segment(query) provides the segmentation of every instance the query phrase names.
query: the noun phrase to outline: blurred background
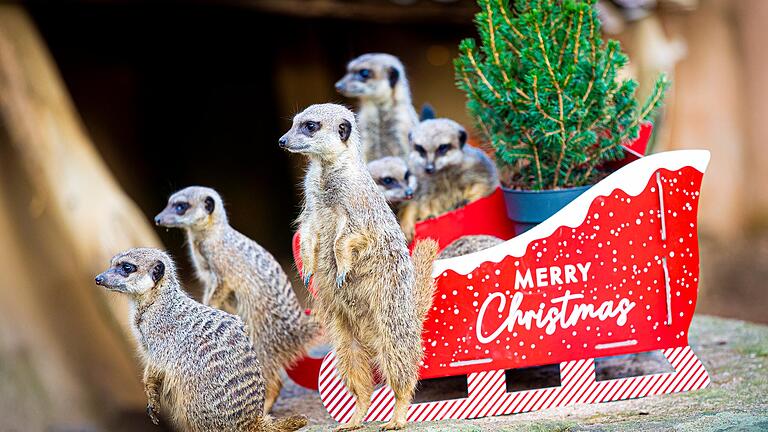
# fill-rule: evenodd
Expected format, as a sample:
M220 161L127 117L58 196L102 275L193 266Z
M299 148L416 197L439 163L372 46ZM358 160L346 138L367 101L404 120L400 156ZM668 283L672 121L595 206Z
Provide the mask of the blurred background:
M181 232L156 230L150 222L173 191L193 183L215 187L225 198L232 225L274 253L291 275L295 274L290 253L292 222L298 213L303 160L278 149L277 138L289 127L291 117L308 104L329 101L354 104L335 93L333 83L344 74L346 61L365 52L379 51L393 53L404 61L417 108L428 101L438 113L471 127L462 93L455 88L452 63L459 39L477 36L471 20L477 8L472 0L247 0L151 2L120 0L3 2L0 6L0 374L0 430L153 430L143 413L145 403L132 342L127 336L126 303L95 288L91 277L107 266L110 255L131 246L165 246L176 258L190 293L199 296ZM768 2L761 0L610 0L598 4L607 37L619 39L632 60L625 73L640 80L640 98L660 71L667 72L674 84L656 124L652 151L688 148L709 148L713 159L704 181L700 212L702 271L698 312L768 323L768 80L765 72L768 67Z

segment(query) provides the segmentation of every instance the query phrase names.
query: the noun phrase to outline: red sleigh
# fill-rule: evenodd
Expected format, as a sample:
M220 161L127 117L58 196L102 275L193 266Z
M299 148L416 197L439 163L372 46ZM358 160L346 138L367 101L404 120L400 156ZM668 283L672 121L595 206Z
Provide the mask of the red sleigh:
M466 397L411 404L408 413L408 421L473 418L530 411L582 403L593 403L699 389L709 385L709 375L688 345L688 331L696 303L699 267L697 229L697 209L702 176L710 157L708 151L684 150L637 158L599 182L546 221L498 246L472 254L435 262L434 271L437 287L433 307L425 321L421 380L466 375ZM505 219L503 198L497 193L417 227L416 238L435 237L443 248L460 235L483 234L511 238L512 223ZM661 351L674 371L619 379L598 380L595 371L595 358L650 352ZM336 359L332 351L319 364L318 386L323 403L335 420L346 423L353 413L354 398L344 386L335 367ZM559 385L530 390L507 391L507 371L547 365L559 368ZM384 386L375 391L366 421L386 421L391 415L394 402L392 390ZM304 382L311 381L320 359L306 362L303 375L291 372Z

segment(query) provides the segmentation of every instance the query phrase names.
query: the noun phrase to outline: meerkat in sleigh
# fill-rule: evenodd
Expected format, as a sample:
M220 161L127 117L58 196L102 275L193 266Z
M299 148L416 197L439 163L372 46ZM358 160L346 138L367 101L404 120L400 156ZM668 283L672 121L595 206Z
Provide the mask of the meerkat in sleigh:
M702 150L675 151L640 157L629 148L627 153L633 160L598 183L544 222L495 247L467 255L435 261L433 274L438 288L425 322L420 380L450 377L466 377L466 397L410 404L407 421L427 421L503 415L582 403L595 403L705 388L711 379L688 344L688 331L696 304L699 272L697 213L701 182L710 154ZM510 221L504 219L504 203L500 191L460 209L417 225L415 239L434 237L443 248L462 235L487 234L509 239L515 233ZM660 351L673 371L618 379L597 380L595 358ZM345 423L353 414L355 400L343 384L335 367L337 359L332 351L318 363L318 387L323 404L334 419ZM507 391L507 370L549 365L559 370L559 385L522 391ZM387 421L393 412L393 391L384 385L375 391L365 421Z

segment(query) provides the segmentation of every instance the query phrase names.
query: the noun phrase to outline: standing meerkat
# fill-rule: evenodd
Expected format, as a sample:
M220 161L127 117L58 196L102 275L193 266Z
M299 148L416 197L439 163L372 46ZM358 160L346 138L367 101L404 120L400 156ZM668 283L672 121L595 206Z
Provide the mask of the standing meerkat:
M360 56L350 61L347 66L347 74L334 85L337 91L345 96L359 100L358 122L363 150L363 160L367 162L389 156L396 156L407 158L409 152L408 133L418 122L418 117L412 103L410 90L404 67L398 58L389 54L379 53L368 53Z
M190 431L254 432L259 431L295 431L308 423L305 417L296 416L274 421L263 412L265 388L258 357L239 317L198 303L187 295L180 286L173 261L166 253L156 249L140 248L128 250L113 257L109 268L95 278L96 283L110 290L127 295L131 301L130 321L140 355L145 367L143 380L148 401L147 412L154 424L158 424L157 414L162 409L170 420L181 430Z
M292 364L306 352L306 348L320 333L319 324L304 313L286 274L271 254L258 244L230 226L220 195L215 190L205 187L193 186L176 192L169 199L167 207L154 219L158 226L181 228L185 230L192 260L198 276L204 285L203 303L240 316L247 325L262 366L266 383L266 395L265 412L269 412L282 387L281 371Z
M358 398L350 422L337 429L348 430L360 427L370 405L374 386L372 368L374 363L394 392L395 402L392 417L382 428L389 430L403 428L418 378L419 364L423 356L422 339L423 320L432 302L435 287L431 274L438 243L430 239L417 243L410 257L405 238L385 200L367 170L361 154L362 147L353 113L339 104L312 105L294 117L292 127L279 141L280 146L291 152L309 156L309 167L304 181L305 203L299 220L301 239L300 249L304 276L313 276L317 289L316 308L325 326L337 355L337 366L347 387Z
M384 194L385 198L392 208L397 208L404 202L413 198L414 192L417 188L417 180L416 176L412 174L405 160L399 157L389 156L372 161L367 164L368 171L381 192Z
M408 239L412 238L416 222L438 216L446 212L453 210L492 193L499 185L498 175L494 164L483 151L467 144L467 132L461 125L452 120L442 118L423 121L410 132L411 148L410 161L419 178L419 188L413 200L404 204L399 215L400 223Z

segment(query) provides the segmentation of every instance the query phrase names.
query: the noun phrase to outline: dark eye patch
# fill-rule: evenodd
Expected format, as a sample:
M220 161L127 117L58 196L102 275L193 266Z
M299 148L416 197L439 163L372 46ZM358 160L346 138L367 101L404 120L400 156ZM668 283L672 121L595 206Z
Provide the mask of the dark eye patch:
M311 136L320 129L321 126L319 122L313 121L305 121L305 122L301 124L300 130L304 135Z
M357 75L364 81L368 79L372 76L372 73L370 69L362 69L357 72Z
M408 169L408 172L407 170L404 176L404 179L407 180L410 178L411 174L411 173Z
M415 146L414 144L414 148L422 157L426 156L426 151L423 146L416 144Z
M173 204L173 208L175 213L180 216L185 214L188 209L190 208L190 204L186 202L177 202Z
M437 152L438 155L443 155L449 151L451 147L451 144L442 144L438 147Z
M388 177L379 178L376 182L383 186L387 189L391 189L396 187L399 186L399 185L396 179L390 176L386 176Z
M122 276L126 276L126 277L130 274L136 272L137 268L134 264L124 262L119 265L119 271Z

